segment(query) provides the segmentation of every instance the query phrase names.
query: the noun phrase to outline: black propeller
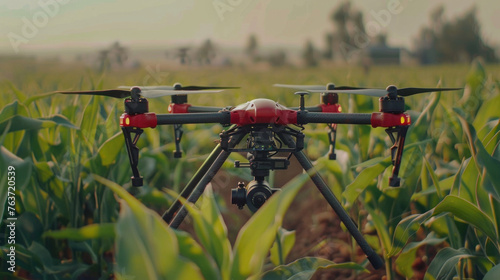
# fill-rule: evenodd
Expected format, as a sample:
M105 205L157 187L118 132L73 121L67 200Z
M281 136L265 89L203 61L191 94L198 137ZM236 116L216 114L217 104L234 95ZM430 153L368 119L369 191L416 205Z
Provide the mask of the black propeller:
M240 87L229 87L207 86L188 86L184 87L179 84L175 84L174 86L146 86L136 87L138 86L130 87L120 86L119 89L101 90L79 91L57 91L56 93L68 94L97 95L118 98L124 98L139 95L148 98L152 98L164 96L181 95L204 93L214 93L223 91L225 89L235 89Z
M177 83L172 86L140 86L138 87L142 90L179 90L190 91L209 90L213 90L232 89L237 89L241 87L235 87L207 86L183 86L179 83ZM121 88L132 88L129 86L121 86L117 88L123 89Z
M338 86L338 87L331 83L330 83L325 86L326 85L297 85L279 84L275 84L272 86L278 87L295 89L300 90L311 91L317 90L323 92L326 90L334 90L332 89L345 90L363 89L365 88L346 86Z
M364 89L360 89L344 90L336 88L332 90L309 90L310 92L329 93L347 93L364 95L371 96L379 97L388 96L392 97L401 96L409 96L422 93L431 92L448 91L459 90L462 88L416 88L410 87L412 88L405 88L399 89L392 85L384 89L370 89L368 88Z
M124 98L129 97L131 96L131 92L130 90L112 89L110 90L103 90L83 91L56 91L56 93L66 94L70 94L91 95L98 95L111 97L118 98Z

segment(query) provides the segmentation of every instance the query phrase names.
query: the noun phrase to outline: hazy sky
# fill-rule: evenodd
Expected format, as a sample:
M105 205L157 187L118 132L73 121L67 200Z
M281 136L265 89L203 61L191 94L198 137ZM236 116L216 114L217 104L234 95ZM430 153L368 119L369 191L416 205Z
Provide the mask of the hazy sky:
M244 46L250 33L255 33L259 40L260 45L287 45L295 47L302 47L306 39L311 39L319 47L324 47L324 33L332 31L333 26L329 18L332 11L342 1L322 0L167 0L160 1L138 0L0 0L0 52L14 54L17 49L19 54L40 51L64 51L81 49L87 47L106 46L117 40L127 46L138 47L165 47L188 43L198 43L208 38L221 45L240 47ZM371 22L380 26L388 33L390 43L411 48L411 44L420 28L429 23L429 12L440 4L444 4L446 19L462 14L475 4L482 28L482 32L489 43L500 45L500 0L437 0L433 1L413 0L352 0L354 6L363 11L366 23ZM374 14L391 16L376 20ZM396 5L391 11L387 6Z

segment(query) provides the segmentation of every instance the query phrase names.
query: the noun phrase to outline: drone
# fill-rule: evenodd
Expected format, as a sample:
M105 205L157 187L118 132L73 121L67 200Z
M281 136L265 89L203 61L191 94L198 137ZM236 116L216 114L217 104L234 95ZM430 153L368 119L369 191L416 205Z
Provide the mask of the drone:
M280 188L272 188L265 179L270 174L270 170L284 170L289 166L291 155L295 157L361 248L374 268L378 269L384 266L384 261L369 245L339 201L317 171L303 150L305 136L302 131L304 125L315 123L327 124L330 150L328 156L332 160L336 159L335 148L337 124L370 125L374 128L384 127L392 143L390 150L393 167L389 185L393 187L399 187L401 183L399 173L407 131L411 123L410 115L405 112L404 97L429 92L458 90L461 88L401 88L391 85L384 89L378 89L343 86L336 86L330 83L326 85L295 85L275 84L274 86L297 90L296 95L300 96L299 107L287 107L269 99L261 98L252 100L237 106L223 108L191 105L188 101L189 94L214 93L239 87L185 86L177 83L172 86L145 86L121 87L117 89L89 91L61 91L57 93L70 94L99 95L124 99L125 112L120 116L120 126L123 133L132 171L132 186L139 187L144 184L138 168L139 158L138 140L145 128L154 128L159 125L173 125L175 145L174 158L182 157L180 142L183 134L182 125L189 124L210 123L223 125L225 129L220 133L220 141L179 195L192 204L196 202L232 152L240 152L247 153L248 162L235 161L234 168L249 168L254 179L247 184L239 183L237 187L231 190L231 201L241 209L246 205L254 213ZM379 98L379 112L369 113L342 113L342 107L338 102L340 93L367 95ZM163 219L173 228L178 228L188 213L178 198L163 215ZM171 96L171 101L168 107L168 114L157 114L149 111L149 99L162 96ZM321 93L321 105L305 107L305 96L312 93ZM278 157L277 153L289 153L288 157ZM247 144L238 146L245 138Z

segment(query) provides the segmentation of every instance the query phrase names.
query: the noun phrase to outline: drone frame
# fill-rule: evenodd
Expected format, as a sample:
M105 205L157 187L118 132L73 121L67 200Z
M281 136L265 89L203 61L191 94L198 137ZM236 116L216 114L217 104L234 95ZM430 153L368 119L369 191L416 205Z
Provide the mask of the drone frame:
M196 202L232 152L247 152L251 155L247 164L235 163L235 167L249 167L259 185L272 169L286 169L290 155L294 156L362 249L374 268L378 269L384 266L384 261L369 245L353 221L303 151L304 143L303 125L310 123L320 123L327 124L330 149L328 156L332 161L336 158L335 151L337 124L370 125L374 128L383 126L393 144L390 149L393 166L392 175L389 179L389 186L400 187L401 180L398 176L407 132L411 122L410 114L405 113L404 96L427 92L445 90L457 90L457 88L434 89L430 88L410 88L398 89L394 86L389 86L386 90L349 87L339 87L329 84L323 89L319 86L306 86L274 85L283 87L299 89L300 101L299 107L288 108L270 99L255 99L235 107L220 108L216 107L193 106L187 102L187 94L193 91L216 89L220 90L234 87L207 87L191 86L183 87L178 83L172 87L144 87L150 97L171 95L171 102L168 108L169 114L157 114L149 111L149 104L140 87L133 87L129 90L108 90L93 92L59 92L67 94L96 94L120 98L131 96L124 100L125 112L120 118L120 126L123 133L132 171L132 186L137 187L144 185L138 169L139 159L139 150L137 143L145 128L154 128L159 125L173 125L175 144L174 158L182 157L180 143L183 133L182 124L218 123L228 128L220 133L220 141L194 175L171 206L163 215L163 219L173 228L178 228L188 213L181 201L181 197L192 203ZM349 93L379 96L379 112L369 113L343 113L336 93ZM242 149L235 147L247 136L258 132L269 138L262 140L264 145ZM321 105L306 107L304 97L311 92L322 92ZM284 159L269 159L279 152L290 152L289 158ZM272 144L275 139L288 148L277 147ZM246 201L232 201L242 208ZM253 212L259 207L250 207L250 201L246 203ZM245 187L240 184L233 195ZM270 191L269 196L278 189L271 190L265 185ZM301 129L292 129L294 125Z

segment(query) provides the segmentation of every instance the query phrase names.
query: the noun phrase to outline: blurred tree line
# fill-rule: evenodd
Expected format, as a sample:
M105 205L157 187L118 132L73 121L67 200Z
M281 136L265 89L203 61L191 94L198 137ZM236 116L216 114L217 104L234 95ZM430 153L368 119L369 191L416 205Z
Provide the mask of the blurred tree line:
M477 17L477 12L474 6L463 15L446 21L444 16L445 10L444 6L440 6L430 14L431 24L422 28L414 40L414 45L409 53L422 64L469 62L477 57L481 57L487 62L497 62L498 58L493 48L486 43L481 34L481 27ZM376 34L366 34L364 16L362 12L354 7L350 1L344 1L333 10L330 17L334 30L325 34L325 48L321 53L310 40L306 42L302 55L305 66L316 66L321 58L330 60L341 57L347 60L351 54L362 51L372 46L387 46L387 34L382 31Z
M444 7L440 6L430 14L431 24L430 26L422 28L415 41L416 51L416 55L422 64L460 62L469 62L476 57L480 56L488 62L496 62L497 58L494 49L485 42L481 34L481 27L477 19L475 6L463 15L451 20L446 21L443 16L445 11Z
M462 15L451 19L445 19L445 6L440 6L430 13L430 26L423 26L413 41L413 45L407 53L421 64L452 63L470 62L477 57L481 57L487 62L497 62L498 58L493 47L486 42L481 33L481 27L477 17L477 9L473 7ZM397 56L396 63L400 63L398 51L404 49L389 46L387 42L387 36L379 21L379 31L375 34L368 32L363 13L348 0L344 0L330 13L330 21L332 25L332 31L326 33L324 37L324 45L322 49L315 47L313 40L306 40L300 57L306 67L315 67L323 60L338 60L343 59L351 63L350 57L354 56L358 58L357 62L368 68L375 58L373 50L376 46L377 55L394 55L395 50ZM172 57L183 64L210 65L221 51L210 39L206 39L197 47L178 47ZM286 51L282 49L264 52L260 49L258 37L252 33L248 38L244 51L250 63L266 63L273 67L280 67L289 65ZM102 70L117 66L122 66L128 57L128 49L116 42L109 47L100 51L98 55L98 68ZM227 66L233 62L227 57L222 63Z

